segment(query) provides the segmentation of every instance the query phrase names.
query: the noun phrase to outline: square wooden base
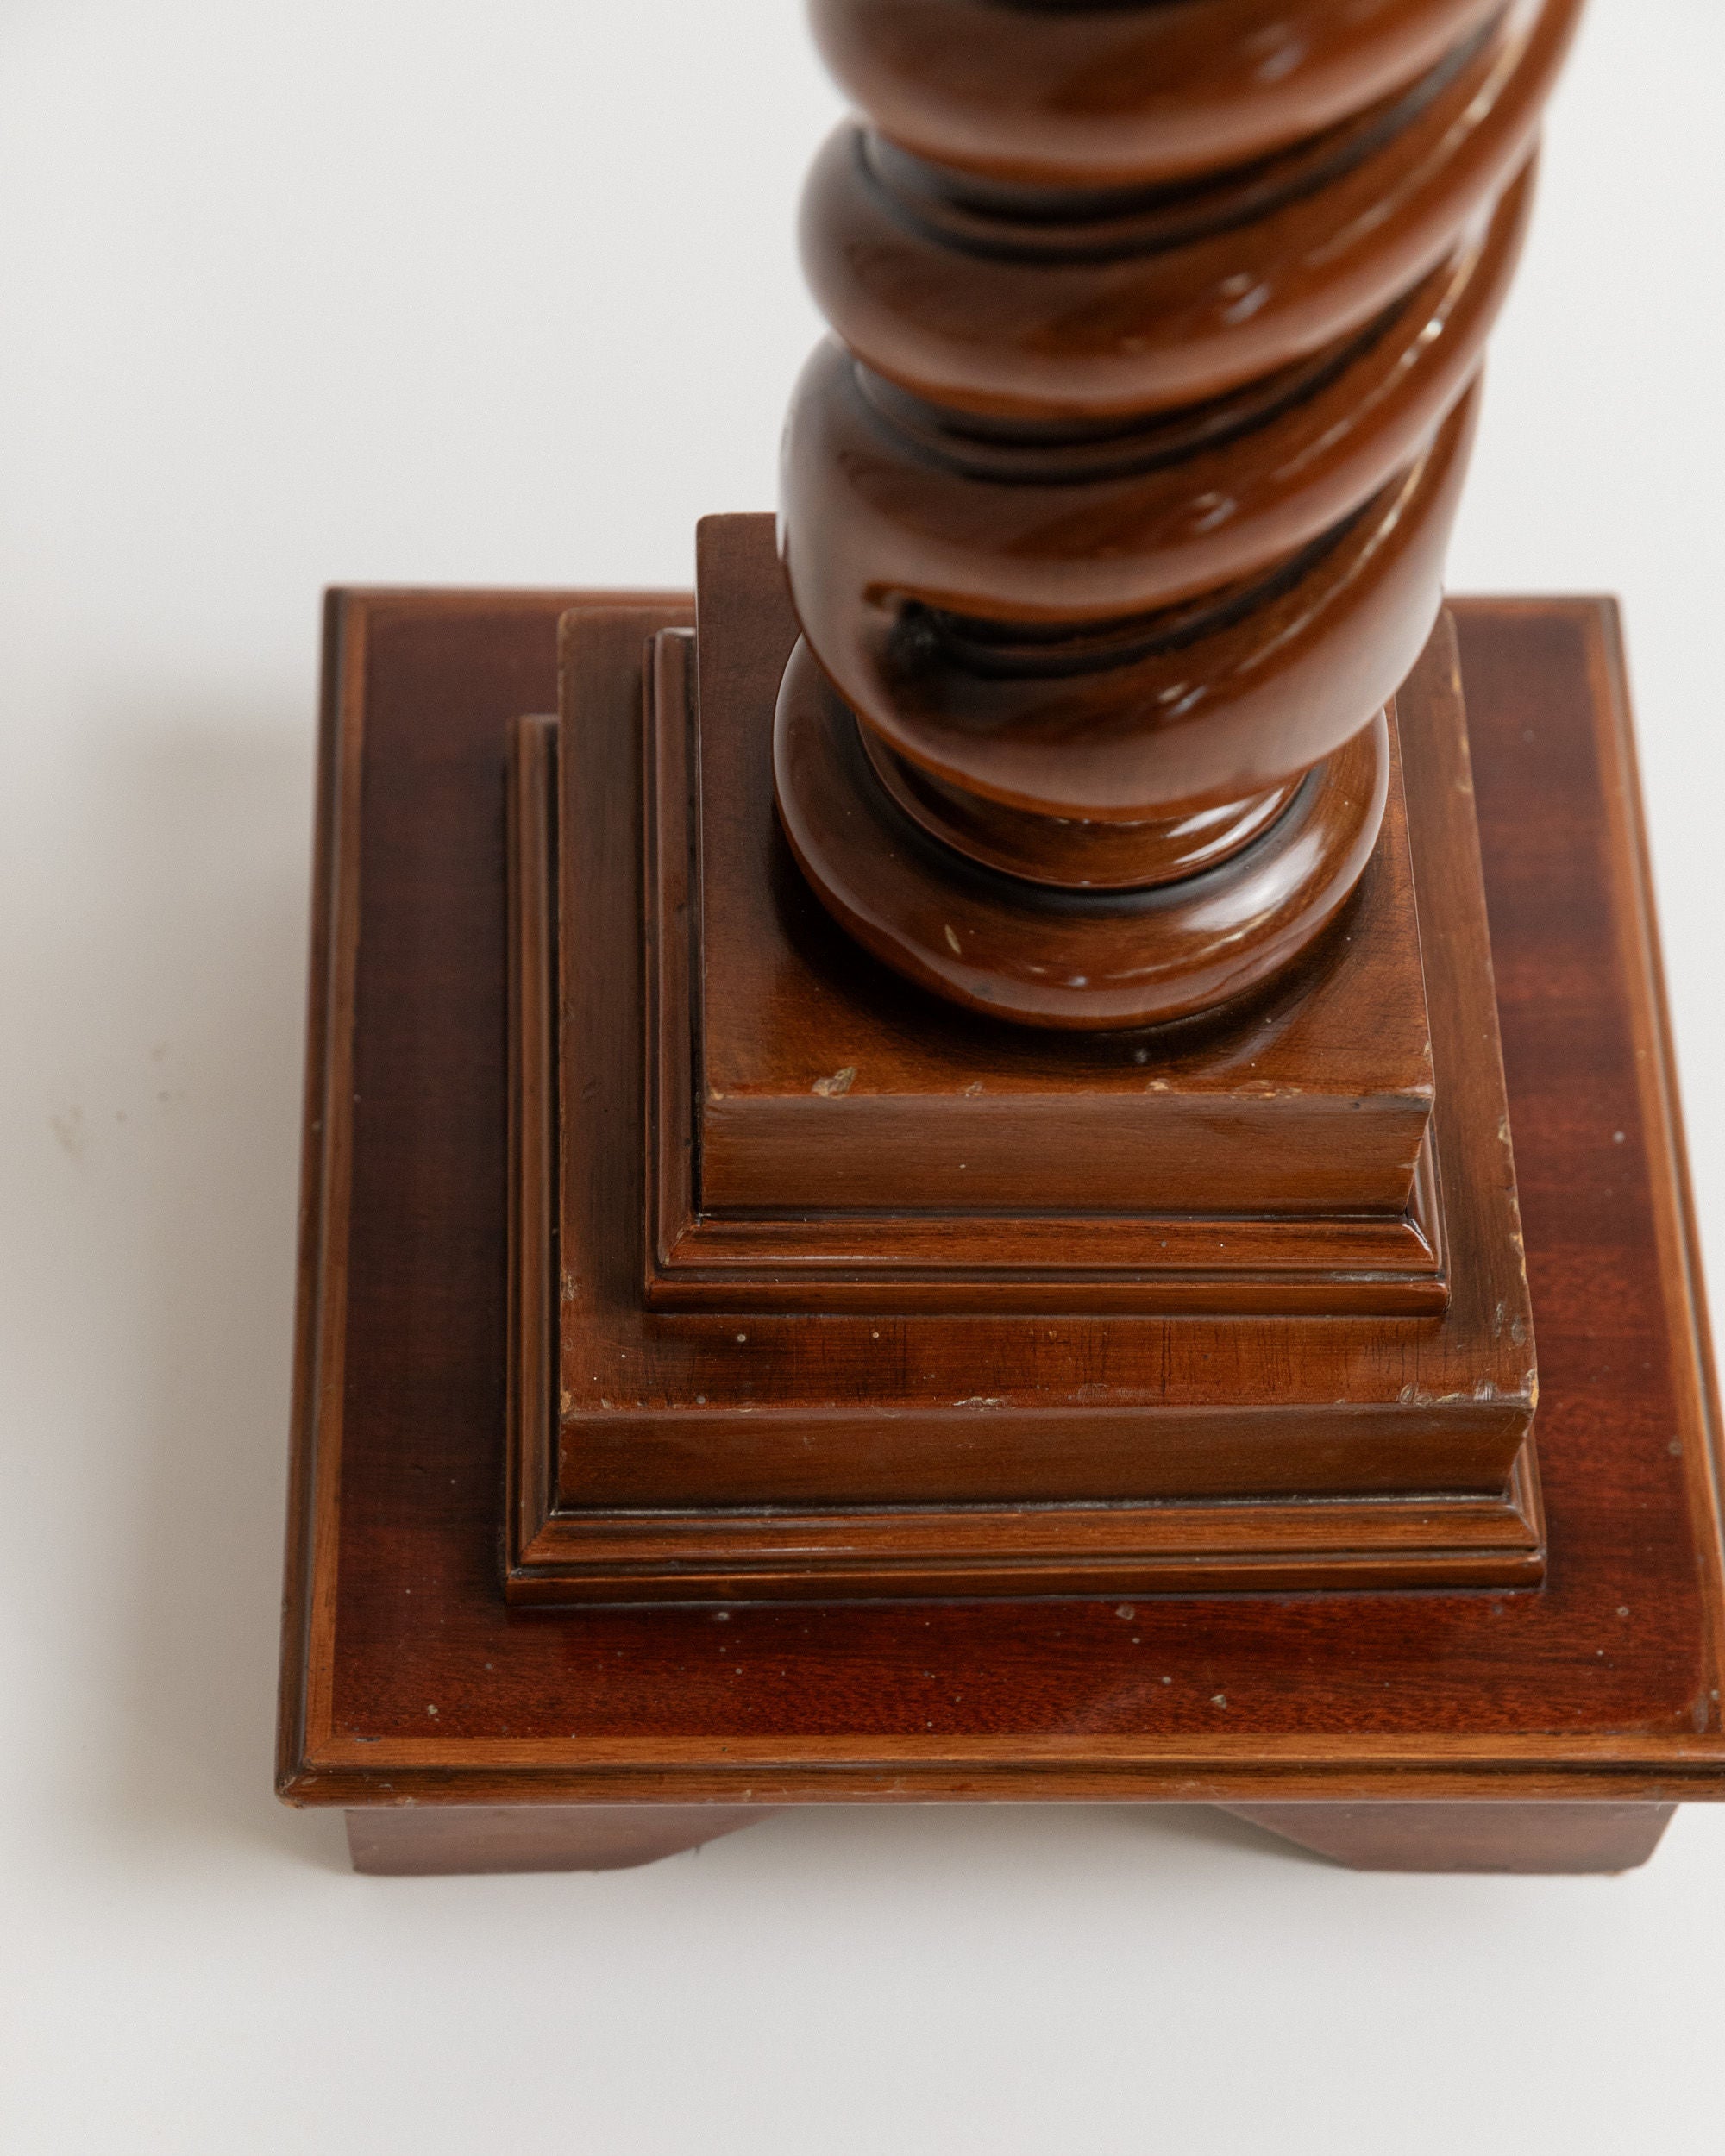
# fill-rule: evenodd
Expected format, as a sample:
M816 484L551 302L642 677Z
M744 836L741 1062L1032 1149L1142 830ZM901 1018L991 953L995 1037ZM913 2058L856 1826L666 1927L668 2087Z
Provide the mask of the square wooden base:
M314 939L298 1386L282 1695L280 1787L285 1798L398 1815L436 1808L744 1807L810 1802L1192 1801L1234 1805L1665 1806L1725 1791L1716 1429L1613 614L1594 600L1471 602L1457 608L1541 1382L1538 1429L1552 1564L1539 1592L1215 1593L1172 1599L511 1613L499 1563L507 1357L505 742L513 718L553 703L556 624L574 594L378 593L333 602Z
M562 623L562 725L524 724L512 778L516 1230L509 1595L517 1603L706 1601L1538 1584L1545 1561L1532 1444L1534 1357L1453 633L1446 623L1400 696L1408 743L1377 855L1343 921L1295 978L1201 1026L1075 1039L977 1020L888 975L829 924L792 863L775 816L768 755L773 702L795 634L766 517L726 517L702 526L695 638L680 611L584 601Z

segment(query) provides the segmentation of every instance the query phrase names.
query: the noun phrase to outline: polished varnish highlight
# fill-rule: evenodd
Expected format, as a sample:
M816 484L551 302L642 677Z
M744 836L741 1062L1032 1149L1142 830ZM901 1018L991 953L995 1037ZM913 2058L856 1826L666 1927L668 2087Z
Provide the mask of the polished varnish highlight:
M804 642L786 673L776 725L779 808L802 869L830 912L875 956L939 994L1031 1025L1096 1031L1164 1022L1238 999L1308 950L1335 918L1369 858L1386 785L1381 712L1427 639L1477 409L1479 361L1526 228L1539 115L1572 29L1578 0L1445 0L1364 10L1227 0L1077 9L972 0L819 0L816 34L864 116L839 128L815 162L802 216L806 273L836 335L813 354L792 403L782 467L781 546Z
M300 1314L284 1650L279 1786L290 1802L364 1808L357 1848L367 1869L442 1870L628 1862L790 1802L1218 1802L1349 1861L1419 1868L1613 1869L1644 1857L1666 1806L1725 1791L1719 1703L1725 1608L1712 1390L1615 618L1598 601L1475 601L1458 611L1540 1362L1539 1450L1555 1561L1540 1593L1199 1594L1099 1600L596 1608L520 1616L506 1602L497 1560L508 1394L504 786L509 720L555 701L557 617L604 593L350 593L332 607L310 1023ZM580 1148L635 1189L639 1148L628 1121L584 1123ZM712 1355L745 1363L796 1332L794 1315L766 1333L753 1314L712 1328ZM1095 1057L1131 1045L1022 1031L1026 1058ZM663 594L658 614L687 621L687 599ZM798 1336L812 1362L826 1319Z

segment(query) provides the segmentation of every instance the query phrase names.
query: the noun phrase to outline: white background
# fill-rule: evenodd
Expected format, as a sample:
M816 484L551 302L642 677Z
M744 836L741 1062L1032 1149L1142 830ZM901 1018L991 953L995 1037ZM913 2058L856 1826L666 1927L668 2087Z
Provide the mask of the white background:
M788 232L801 170L834 112L792 0L4 0L0 5L0 1204L5 1242L0 1365L1 2142L9 2152L467 2152L527 2146L637 2153L1144 2151L1535 2155L1716 2145L1725 1811L1685 1810L1650 1869L1617 1882L1352 1877L1195 1811L806 1811L650 1870L588 1878L377 1882L348 1877L335 1819L279 1812L268 1787L285 1454L317 593L324 581L685 581L698 513L769 505L779 415L816 323L798 285ZM1488 415L1452 565L1458 589L1616 589L1627 614L1699 1206L1716 1278L1725 1277L1720 688L1724 13L1716 0L1599 0L1552 117L1542 204L1525 272L1496 343Z

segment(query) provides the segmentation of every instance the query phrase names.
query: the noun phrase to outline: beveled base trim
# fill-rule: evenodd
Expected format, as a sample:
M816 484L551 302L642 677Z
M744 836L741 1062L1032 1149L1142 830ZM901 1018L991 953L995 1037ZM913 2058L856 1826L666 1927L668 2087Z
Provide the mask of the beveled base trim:
M728 789L714 772L754 743L750 710L701 675L699 752L687 702L690 641L672 609L576 605L561 627L563 720L515 727L511 797L512 1275L506 1596L516 1607L1137 1597L1208 1592L1534 1587L1543 1579L1543 1528L1530 1453L1532 1362L1453 644L1446 629L1409 685L1408 861L1448 957L1431 1011L1446 1236L1467 1255L1456 1299L1432 1313L1373 1307L1383 1281L1311 1265L1313 1242L1383 1225L1289 1214L1215 1223L1219 1256L1195 1262L1203 1219L1164 1222L1189 1276L1142 1263L1151 1224L1100 1210L1063 1252L1050 1250L1049 1221L894 1209L891 1176L874 1217L705 1215L692 1105L708 1100L700 937L748 931L846 1021L852 995L843 949L800 948L783 923L754 924L735 859L709 889L699 875L736 829L778 852L768 786ZM777 636L777 596L747 581L714 600L693 656L724 675L726 624ZM655 1294L684 1232L736 1237L735 1264L677 1306ZM932 1106L968 1122L967 1055L988 1071L987 1045L944 1042ZM698 789L715 843L677 835ZM1065 1082L1075 1104L1088 1097L1082 1064ZM758 552L752 519L728 539Z
M1247 1503L1191 1501L1091 1506L903 1506L834 1514L794 1508L689 1512L564 1509L541 1513L532 1533L514 1542L505 1586L511 1604L521 1607L992 1598L1137 1597L1170 1594L1389 1590L1417 1588L1532 1589L1545 1577L1544 1522L1531 1439L1502 1495L1265 1500ZM523 1455L536 1432L515 1429L511 1446Z
M1016 1203L963 1205L928 1187L936 1171L926 1156L911 1181L920 1193L910 1204L746 1206L711 1202L697 1188L696 1156L711 1186L710 1096L697 1112L693 972L701 962L696 892L698 726L693 708L693 639L674 629L653 638L646 722L648 1026L648 1238L643 1294L652 1309L758 1312L872 1310L1095 1314L1207 1312L1440 1315L1447 1305L1441 1203L1427 1096L1411 1102L1412 1193L1400 1207L1292 1206L1266 1188L1246 1206L1182 1206L1176 1196L1158 1211ZM513 843L534 856L518 864L518 887L552 892L556 818L555 722L534 718L516 744L518 810ZM1149 1089L1139 1118L1235 1128L1239 1100ZM976 1099L926 1103L967 1125L982 1199L996 1101ZM1093 1102L1076 1070L1066 1098L1069 1156L1109 1151L1109 1134L1082 1121ZM799 1110L825 1111L833 1169L860 1144L818 1095L785 1103L785 1154L800 1150L790 1132ZM1399 768L1379 872L1391 881L1408 844ZM516 918L511 933L546 968L554 956L536 921ZM1413 932L1410 894L1404 920L1393 903L1361 933ZM1304 1115L1280 1147L1284 1174L1308 1138ZM521 1050L549 1069L555 1038L532 1035ZM528 1023L555 1011L549 990L534 996ZM1266 1150L1240 1125L1236 1137L1243 1157ZM1368 1123L1339 1100L1337 1122ZM1275 1106L1313 1110L1266 1088Z
M555 935L551 900L557 887L555 723L530 718L514 730L510 784L512 1248L508 1600L517 1607L909 1598L1130 1596L1189 1592L1538 1587L1544 1574L1544 1530L1532 1440L1523 1445L1505 1489L1346 1495L1251 1495L1089 1503L908 1503L857 1507L559 1504L550 1482L559 1420L551 1374L557 1363L561 1297L550 1254L557 1160ZM1079 1308L1111 1307L1107 1282L1074 1269L1067 1290ZM834 1283L814 1277L800 1295L779 1273L776 1308L825 1305ZM1025 1285L1033 1307L1050 1307L1060 1288L1032 1275ZM659 662L676 664L686 642L660 639ZM1299 1236L1303 1225L1283 1221L1239 1225ZM903 1221L858 1225L902 1238ZM1314 1241L1325 1223L1303 1224Z

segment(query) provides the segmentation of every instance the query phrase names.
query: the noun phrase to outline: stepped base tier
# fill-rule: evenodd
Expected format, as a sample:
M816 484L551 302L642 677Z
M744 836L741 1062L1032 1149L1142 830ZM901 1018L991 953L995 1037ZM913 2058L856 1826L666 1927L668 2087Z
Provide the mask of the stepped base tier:
M1453 634L1446 623L1382 731L1389 799L1371 868L1326 938L1266 990L1190 1026L1073 1038L975 1017L905 982L838 934L796 873L773 808L772 708L796 634L765 517L726 517L703 525L694 635L683 608L580 605L563 621L561 721L524 723L514 762L515 1376L508 1594L518 1603L1147 1593L1190 1588L1536 1584L1545 1562L1532 1438L1534 1365ZM919 845L835 705L850 762L831 820L899 819L881 856L889 872Z
M1716 1429L1613 609L1595 599L1458 602L1459 682L1441 634L1387 716L1384 833L1358 892L1299 972L1180 1036L1009 1031L873 968L814 900L772 815L770 705L794 633L755 522L722 519L704 535L699 618L687 594L347 592L332 601L320 820L279 1785L288 1802L348 1808L364 1869L423 1871L618 1865L693 1846L791 1802L1100 1800L1214 1802L1346 1863L1427 1869L1615 1870L1647 1856L1672 1804L1725 1789Z

